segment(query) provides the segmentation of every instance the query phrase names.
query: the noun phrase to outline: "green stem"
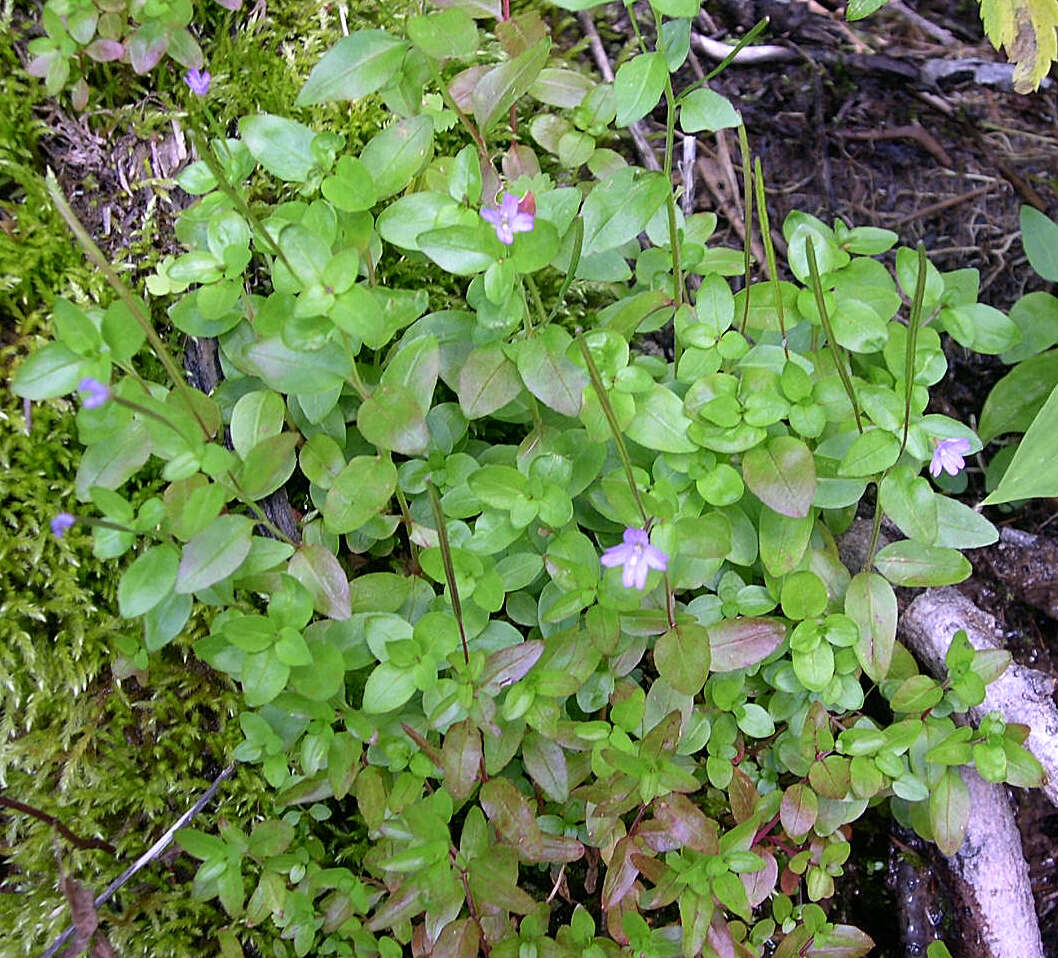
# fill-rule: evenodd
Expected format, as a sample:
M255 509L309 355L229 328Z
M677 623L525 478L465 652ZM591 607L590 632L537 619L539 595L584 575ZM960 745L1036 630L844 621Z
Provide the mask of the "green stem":
M154 330L152 321L140 302L109 263L70 207L53 173L49 170L45 179L46 188L53 202L89 259L102 273L130 313L143 330L148 342L183 399L205 438L212 438L208 428L201 418L194 399L191 395L194 391L186 381L182 372L170 354L164 343Z
M491 165L487 145L483 135L450 94L437 64L429 57L425 57L428 63L442 99L446 106L458 115L461 122L471 137L479 154L482 164L487 167Z
M255 234L273 255L280 260L292 276L297 276L296 272L282 250L266 229L240 192L228 181L227 174L215 157L208 142L203 143L196 130L190 130L190 136L193 144L200 157L204 161L216 180L218 187L232 202L240 214L244 217L254 230Z
M910 313L905 354L905 404L903 429L900 453L902 454L907 445L913 386L914 382L918 332L921 324L921 318L925 289L926 270L927 264L925 247L920 241L917 247L918 269L915 293Z
M582 218L578 216L574 221L572 227L574 231L574 243L569 266L558 292L554 306L546 319L546 323L553 321L562 305L575 276L580 260L583 244L584 230Z
M770 279L772 285L784 353L787 360L790 358L788 345L781 286L779 281L774 248L771 237L769 217L767 212L764 180L760 158L755 158L755 182L758 217L768 264Z
M632 464L623 440L623 436L600 376L580 330L577 330L575 338L586 365L590 380L611 430L619 456L623 466L630 489L643 522L643 529L647 528L649 520L634 475Z
M751 274L752 256L751 247L754 191L751 164L751 155L745 125L741 123L738 128L739 143L741 152L744 194L744 306L740 329L740 334L745 335L749 315L751 294Z
M527 274L523 277L525 285L528 287L534 307L541 325L546 325L548 320L538 288L531 276Z
M649 52L639 27L635 12L633 0L623 0L624 5L629 16L633 30L640 48L640 53L647 53Z
M436 523L442 560L454 615L456 619L461 639L464 658L465 662L469 663L469 653L460 600L452 561L451 548L448 539L446 525L438 492L432 481L427 479L426 484Z
M884 475L875 483L876 491L876 496L875 509L872 524L872 531L862 571L869 571L872 564L877 547L880 531L882 516L882 511L880 503L880 482L884 479Z
M813 291L817 307L834 363L844 388L853 408L857 429L862 435L863 431L860 411L849 369L846 368L847 356L835 339L825 303L814 247L809 236L805 242L805 248Z
M405 495L398 485L395 492L403 520L406 529L411 555L416 568L419 564L418 556L419 552L418 547L412 538L413 526L413 522Z

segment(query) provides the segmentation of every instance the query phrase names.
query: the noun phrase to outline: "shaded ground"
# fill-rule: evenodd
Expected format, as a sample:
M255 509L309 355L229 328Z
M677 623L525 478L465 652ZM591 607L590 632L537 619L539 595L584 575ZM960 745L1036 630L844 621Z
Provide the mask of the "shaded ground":
M975 3L955 9L940 0L907 1L914 13L887 10L852 28L820 5L775 0L721 0L700 17L696 28L703 39L730 43L766 14L773 20L764 41L786 50L787 59L729 67L712 84L739 108L768 177L771 220L777 228L792 209L898 231L903 246L923 242L941 270L973 266L981 271L981 300L1006 311L1026 291L1044 286L1027 265L1019 240L1018 209L1025 202L1058 217L1058 95L1053 87L1027 97L982 82L970 65L938 79L943 61L1002 60L982 38ZM156 126L151 132L101 135L54 107L40 119L50 128L41 145L43 161L55 168L75 207L104 248L125 260L128 247L154 234L152 220L174 216L186 200L163 182L187 159L179 125ZM856 837L855 882L837 906L878 940L880 956L914 955L913 944L895 941L891 905L899 904L907 924L916 913L943 929L943 869L931 848L875 822ZM1058 547L1028 563L997 546L972 555L976 575L962 588L997 619L1019 660L1053 674L1058 670L1058 629L1046 610L1055 611ZM1058 957L1058 813L1041 798L1020 792L1017 798L1045 945ZM716 209L721 217L717 242L741 247L738 142L729 132L715 140L698 140L693 185L699 209ZM934 408L972 422L992 385L1006 370L995 358L974 355L953 344L948 351L949 375L938 388ZM618 61L632 29L625 9L615 4L594 18L611 64ZM1018 514L992 514L993 521L1044 534L1054 513L1054 503L1038 503ZM698 41L676 89L715 67L706 43ZM565 16L559 42L571 48L584 39L576 20ZM983 497L982 473L970 469L969 500Z

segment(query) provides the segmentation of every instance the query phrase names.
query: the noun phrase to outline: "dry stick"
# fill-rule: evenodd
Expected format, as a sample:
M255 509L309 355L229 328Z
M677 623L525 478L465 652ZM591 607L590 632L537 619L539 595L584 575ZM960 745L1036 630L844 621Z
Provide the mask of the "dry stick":
M190 808L172 824L157 841L98 896L94 900L94 904L97 909L108 900L141 869L160 854L170 843L176 831L183 827L194 818L216 793L222 782L232 775L235 769L235 763L231 763L218 775L210 786ZM72 926L64 931L49 947L42 955L42 958L52 958L69 940L75 934L76 928Z
M114 846L102 839L94 838L87 839L81 838L74 833L57 818L39 809L16 800L0 796L0 806L7 807L34 817L52 826L72 844L79 849L101 849L113 855L117 852Z
M605 81L612 83L614 79L614 73L597 29L591 16L586 10L578 13L578 19L587 38L596 64ZM645 166L650 170L661 171L661 166L647 138L642 121L636 121L628 127L638 153Z
M918 143L922 148L928 152L943 166L949 169L954 169L954 164L951 158L937 141L927 130L917 123L880 130L846 130L834 131L833 135L846 139L869 141L896 139L911 139Z
M992 186L984 186L964 194L948 198L921 208L895 221L892 225L898 227L918 219L925 218L953 207L972 200L991 191Z

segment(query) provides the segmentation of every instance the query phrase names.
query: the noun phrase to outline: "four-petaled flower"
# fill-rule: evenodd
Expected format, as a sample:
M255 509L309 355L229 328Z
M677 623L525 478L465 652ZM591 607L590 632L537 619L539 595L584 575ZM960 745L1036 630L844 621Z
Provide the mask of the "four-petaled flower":
M61 512L54 517L51 522L51 530L54 536L59 539L63 538L65 534L75 523L76 519L71 513Z
M106 385L91 377L86 377L78 384L78 391L83 394L83 407L89 409L99 408L111 398L111 391Z
M519 200L517 196L505 191L499 209L484 208L480 211L481 217L495 227L497 237L504 245L511 245L514 240L514 233L528 232L533 230L535 218L532 213L519 210Z
M642 529L629 527L625 530L622 543L605 550L601 557L601 564L608 568L623 566L622 583L627 588L635 587L640 590L645 588L647 577L650 569L661 571L667 570L668 557L664 552L650 544L647 532Z
M942 470L954 477L965 466L964 457L971 450L971 442L966 438L960 437L939 440L936 444L930 464L929 471L932 476L938 477Z
M205 96L209 91L212 77L208 71L196 69L189 69L184 78L185 82L192 92L198 96Z

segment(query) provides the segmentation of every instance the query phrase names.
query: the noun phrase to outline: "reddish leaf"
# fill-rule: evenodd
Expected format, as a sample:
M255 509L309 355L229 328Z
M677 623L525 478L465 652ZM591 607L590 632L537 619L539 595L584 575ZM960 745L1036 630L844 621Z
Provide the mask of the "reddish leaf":
M774 890L778 877L778 867L775 857L770 851L758 847L753 850L765 863L765 867L759 871L747 873L743 873L739 876L743 884L750 906L754 908L769 898Z
M732 813L737 823L742 823L752 816L760 799L760 795L755 785L747 775L739 769L735 768L728 788L728 792Z
M489 695L496 695L499 691L523 678L543 654L545 647L544 642L537 640L530 640L496 651L488 657L479 680L480 688Z
M333 619L342 620L350 618L351 606L349 582L337 559L329 549L322 545L302 545L290 560L287 571L307 588L312 596L315 610Z
M630 893L639 873L631 854L635 848L635 838L627 836L617 842L607 869L602 891L601 904L604 911L616 908Z
M738 618L723 621L708 627L711 653L710 670L716 672L727 672L751 666L768 657L779 647L786 635L786 627L780 620L765 618Z
M780 821L788 836L795 838L807 834L815 823L818 813L818 798L811 788L802 783L796 783L785 790L780 806Z
M464 919L447 924L442 931L432 951L433 958L476 958L479 952L480 932L476 923L471 919Z
M716 822L709 818L684 795L673 793L655 802L655 820L662 824L670 835L678 842L678 846L684 846L708 855L718 854L717 827Z
M854 926L839 924L826 934L817 936L816 940L806 953L813 958L859 958L868 954L875 947L872 939Z
M441 757L444 771L444 786L456 801L460 802L468 798L477 783L482 761L482 744L480 732L468 719L452 726L446 733Z

